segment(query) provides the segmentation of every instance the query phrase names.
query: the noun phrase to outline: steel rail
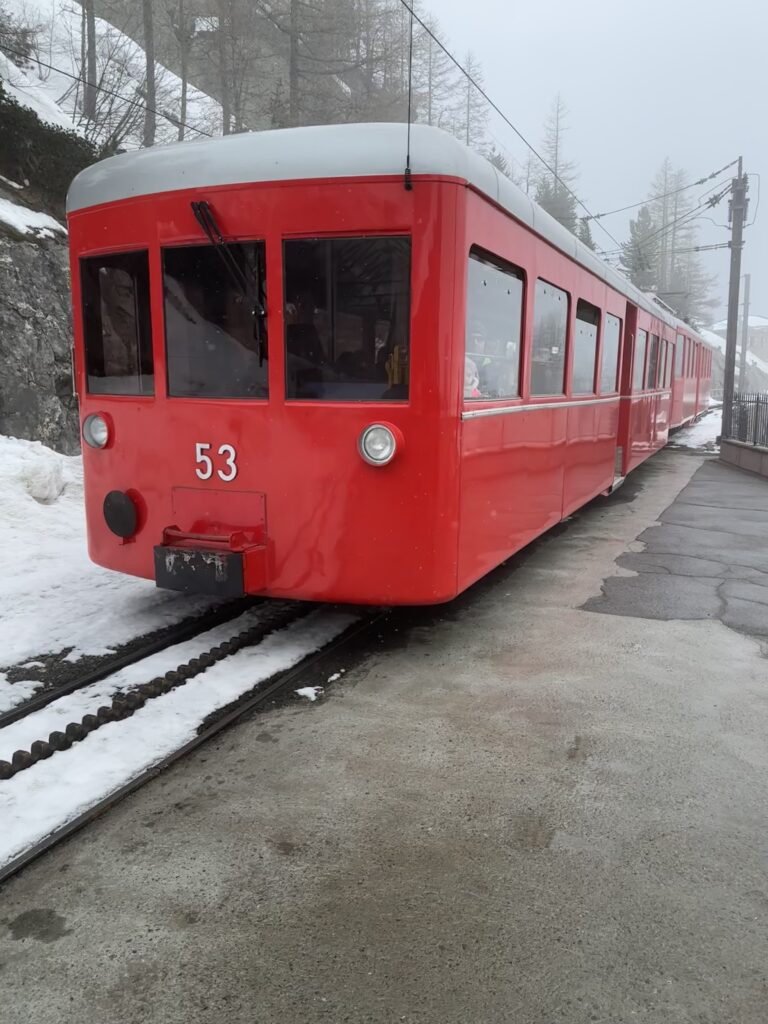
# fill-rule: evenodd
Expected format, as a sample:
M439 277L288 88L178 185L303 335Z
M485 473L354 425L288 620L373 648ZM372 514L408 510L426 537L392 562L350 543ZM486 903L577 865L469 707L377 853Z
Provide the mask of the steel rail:
M208 630L232 620L257 605L263 603L261 599L245 598L232 602L170 627L163 627L162 635L123 654L105 660L94 668L59 685L43 691L0 714L0 730L5 727L47 706L62 697L103 679L150 656L175 645L195 638Z

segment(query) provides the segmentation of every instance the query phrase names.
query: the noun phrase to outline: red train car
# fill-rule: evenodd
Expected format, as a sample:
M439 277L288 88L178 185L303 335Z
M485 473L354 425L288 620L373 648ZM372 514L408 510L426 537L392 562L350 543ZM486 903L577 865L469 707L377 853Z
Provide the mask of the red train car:
M90 556L101 565L183 590L365 603L428 603L448 600L569 513L616 483L666 442L669 427L695 416L707 397L706 351L693 332L614 272L479 156L436 128L412 127L412 174L404 178L405 126L381 124L315 127L244 135L145 150L112 158L82 172L72 184L68 202L75 330L75 371L83 425L86 510ZM680 355L680 337L690 344L691 361Z

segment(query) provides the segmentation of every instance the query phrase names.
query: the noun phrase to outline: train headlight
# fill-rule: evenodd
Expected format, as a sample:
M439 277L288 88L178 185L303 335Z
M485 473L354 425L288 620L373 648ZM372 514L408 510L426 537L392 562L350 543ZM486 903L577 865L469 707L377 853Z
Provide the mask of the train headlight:
M398 430L387 425L378 423L370 425L363 430L358 441L358 449L361 456L368 464L375 466L383 466L389 463L394 457L398 448L398 440L402 441L402 436Z
M95 448L104 448L107 444L110 438L109 426L105 418L97 414L92 414L85 419L82 429L83 438L90 447Z

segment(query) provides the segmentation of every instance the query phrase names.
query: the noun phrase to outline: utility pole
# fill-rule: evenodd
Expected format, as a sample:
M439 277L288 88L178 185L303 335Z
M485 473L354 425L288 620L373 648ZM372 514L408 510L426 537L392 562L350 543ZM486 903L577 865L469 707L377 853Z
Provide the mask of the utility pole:
M746 387L747 361L747 355L749 339L749 316L750 294L750 274L744 274L744 293L741 346L738 385L738 390L739 394L743 394Z
M729 437L731 431L738 327L739 297L741 270L741 254L743 246L743 228L746 217L747 203L748 180L742 171L742 157L738 163L738 174L732 181L731 198L729 206L732 233L729 245L731 256L724 378L722 436Z

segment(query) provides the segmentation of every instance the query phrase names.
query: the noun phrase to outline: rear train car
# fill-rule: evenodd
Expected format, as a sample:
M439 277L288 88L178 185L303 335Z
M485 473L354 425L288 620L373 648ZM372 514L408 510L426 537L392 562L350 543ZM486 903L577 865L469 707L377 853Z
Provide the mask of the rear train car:
M404 179L405 129L402 125L343 125L268 132L145 150L112 158L82 172L72 185L68 202L75 330L74 365L83 426L86 509L90 555L96 563L176 589L231 595L246 593L327 601L416 604L448 600L580 505L617 485L629 471L665 444L669 429L698 415L708 400L708 351L694 333L608 267L483 159L438 129L412 126L412 176Z

